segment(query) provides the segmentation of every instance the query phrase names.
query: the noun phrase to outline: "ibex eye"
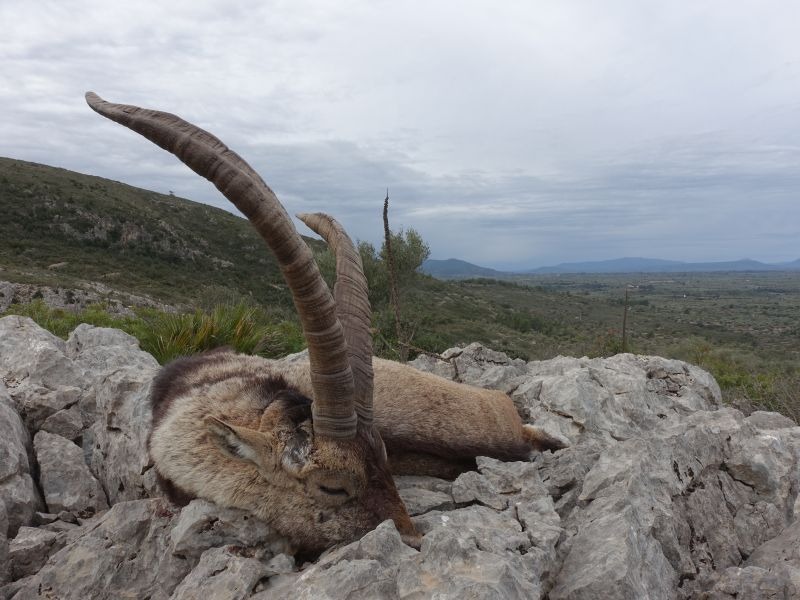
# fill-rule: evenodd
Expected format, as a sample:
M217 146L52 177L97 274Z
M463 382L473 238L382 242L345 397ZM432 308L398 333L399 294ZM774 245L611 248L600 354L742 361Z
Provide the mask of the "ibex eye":
M319 489L326 494L334 496L345 497L350 496L347 490L343 488L337 488L320 485Z

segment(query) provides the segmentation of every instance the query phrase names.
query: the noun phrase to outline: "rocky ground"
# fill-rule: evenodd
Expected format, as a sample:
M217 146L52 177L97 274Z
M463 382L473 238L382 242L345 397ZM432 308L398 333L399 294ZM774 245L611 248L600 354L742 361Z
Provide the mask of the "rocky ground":
M0 313L5 312L13 304L27 304L39 298L50 308L79 312L95 304L101 304L110 315L133 316L135 307L153 308L167 312L175 312L175 307L169 306L144 296L119 291L99 282L84 282L84 288L62 288L49 286L9 282L0 280Z
M314 563L299 565L280 536L247 513L196 500L181 510L160 497L144 447L150 421L146 399L158 363L123 332L81 325L64 343L23 317L5 317L0 326L0 598L305 598L529 598L568 599L625 598L797 598L800 587L800 427L776 413L747 415L720 405L719 387L707 373L683 362L625 354L608 359L562 358L525 364L477 345L446 352L446 361L418 358L415 366L469 383L508 391L525 419L570 442L567 449L515 464L480 458L477 469L452 482L424 477L398 477L398 487L424 538L420 552L404 545L391 522L386 522L354 543L328 551Z

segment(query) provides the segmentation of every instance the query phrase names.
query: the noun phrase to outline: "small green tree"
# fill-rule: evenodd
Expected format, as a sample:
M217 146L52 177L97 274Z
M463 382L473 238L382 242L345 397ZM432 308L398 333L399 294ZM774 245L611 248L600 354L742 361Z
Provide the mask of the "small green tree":
M384 240L379 250L370 242L362 241L357 243L369 289L369 297L373 313L373 324L376 330L375 348L377 354L399 357L402 361L407 357L408 349L416 327L416 321L409 316L414 313L405 304L408 294L420 277L419 268L430 255L430 248L419 233L412 228L395 231L384 232ZM328 250L317 252L315 257L323 276L331 288L335 279L335 259ZM392 300L392 275L396 288L396 300ZM392 260L388 259L391 247ZM390 268L390 261L395 268Z
M392 345L401 362L407 361L417 323L404 318L400 290L408 287L418 275L418 269L431 252L417 232L411 229L405 232L401 229L397 234L390 231L388 216L388 207L389 199L388 190L383 207L384 241L381 251L381 260L387 274L388 284L388 303L392 312L394 328L394 344L391 344L384 335L382 339L391 349Z
M430 248L417 231L411 228L391 233L391 245L393 250L395 271L399 290L411 284L419 274L419 270L423 263L430 255ZM380 259L385 265L387 258L387 247L385 241L381 249Z

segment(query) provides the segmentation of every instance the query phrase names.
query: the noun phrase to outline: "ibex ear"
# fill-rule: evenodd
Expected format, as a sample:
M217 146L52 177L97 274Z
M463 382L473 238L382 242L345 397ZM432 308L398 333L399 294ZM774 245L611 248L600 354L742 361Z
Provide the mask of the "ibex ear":
M270 438L263 433L253 429L231 425L213 416L207 416L205 422L211 438L224 453L233 458L250 461L257 465L270 469L274 467L271 458L273 454L273 450Z

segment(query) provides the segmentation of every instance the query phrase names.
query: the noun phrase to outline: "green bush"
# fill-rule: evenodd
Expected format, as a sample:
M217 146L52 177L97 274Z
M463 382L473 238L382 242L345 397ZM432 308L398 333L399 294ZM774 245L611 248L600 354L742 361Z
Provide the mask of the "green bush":
M593 358L600 357L609 357L623 352L622 338L620 332L612 328L596 336L588 352L588 356ZM626 352L636 352L631 347L630 341Z
M765 410L779 412L800 423L800 373L796 368L782 369L763 363L754 357L713 346L703 338L691 337L682 344L672 349L668 354L698 365L712 374L721 388L724 401L747 411L756 410Z

